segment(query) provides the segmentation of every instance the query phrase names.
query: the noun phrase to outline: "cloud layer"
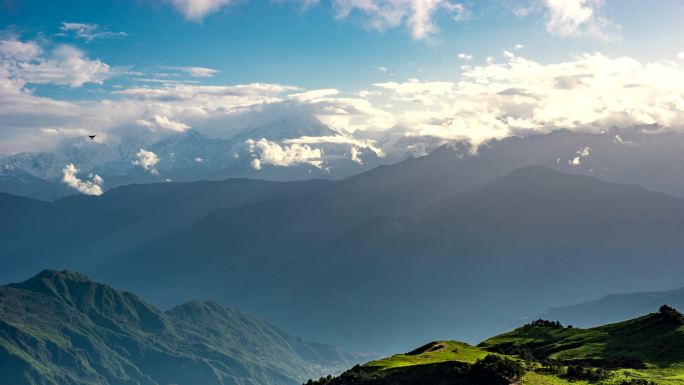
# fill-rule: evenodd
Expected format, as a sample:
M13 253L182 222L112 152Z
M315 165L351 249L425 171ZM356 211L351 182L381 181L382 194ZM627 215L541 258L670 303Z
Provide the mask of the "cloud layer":
M307 133L277 135L279 142L257 136L249 143L255 166L305 164L322 167L324 146L334 143L348 145L348 156L358 161L360 150L368 150L379 156L400 157L405 153L420 155L450 140L469 140L477 144L487 139L564 129L594 131L645 124L657 124L663 129L681 129L684 118L684 64L679 60L646 62L627 57L610 57L597 53L583 54L562 62L542 63L518 55L519 50L509 51L476 66L474 59L465 62L453 58L462 64L460 76L443 80L408 79L373 83L361 90L307 89L285 84L259 83L228 85L224 84L135 82L106 91L103 97L80 101L67 101L36 95L32 85L45 83L73 88L106 82L116 71L106 64L71 46L44 46L35 42L9 38L0 42L0 153L45 149L64 138L96 133L103 142L115 142L129 135L153 135L157 137L195 129L209 136L229 138L248 127L259 127L290 116L314 117L339 130L314 136ZM140 165L149 171L143 159L137 159Z

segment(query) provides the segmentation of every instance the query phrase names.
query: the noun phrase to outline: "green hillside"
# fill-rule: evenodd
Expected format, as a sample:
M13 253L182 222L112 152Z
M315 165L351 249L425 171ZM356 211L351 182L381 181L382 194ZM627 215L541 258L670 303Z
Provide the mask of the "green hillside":
M309 377L338 372L356 362L357 358L330 346L309 342L289 334L269 323L217 303L192 301L163 312L146 303L134 295L91 281L86 277L75 272L47 270L24 282L0 287L0 385L158 385L165 384L188 385L282 385L297 384Z
M649 366L665 367L684 362L684 323L672 309L664 307L662 312L652 314L626 321L594 328L582 329L541 326L531 324L502 335L483 341L479 346L487 350L503 353L529 355L534 358L556 360L567 362L588 362L605 366L630 366L638 368Z
M427 344L411 352L374 361L355 367L336 378L330 377L308 382L309 385L484 385L511 384L543 385L590 384L615 385L665 385L684 384L684 316L673 309L663 305L659 312L622 322L589 329L565 327L556 322L539 320L507 333L489 339L476 346L454 341L438 341Z

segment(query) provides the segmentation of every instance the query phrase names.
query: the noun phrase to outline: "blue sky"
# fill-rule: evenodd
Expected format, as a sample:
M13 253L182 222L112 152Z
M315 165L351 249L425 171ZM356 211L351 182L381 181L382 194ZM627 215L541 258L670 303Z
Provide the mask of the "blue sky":
M409 125L414 127L426 121L396 118L397 110L404 111L407 98L380 94L377 84L388 84L380 89L395 92L405 83L424 84L424 90L401 88L413 94L411 103L424 103L415 110L434 113L435 100L427 100L425 94L439 99L439 82L448 82L455 88L448 92L457 104L459 83L472 77L473 68L504 65L520 57L546 67L562 63L575 63L584 54L601 54L608 62L625 56L647 67L649 63L678 63L680 52L684 51L684 3L680 0L641 1L631 0L509 0L498 1L404 0L261 0L112 0L106 1L0 0L0 40L6 42L2 58L8 84L26 100L1 110L0 135L5 141L0 154L43 148L55 140L36 140L37 132L60 132L60 136L78 135L93 126L104 131L115 131L150 117L130 115L131 122L98 123L92 103L126 100L145 114L183 123L175 127L194 127L219 136L211 127L216 119L203 120L188 112L195 108L214 111L232 109L236 105L217 106L225 101L211 100L211 107L166 104L140 92L121 92L142 87L148 91L177 84L228 86L258 83L299 87L298 92L325 89L336 89L338 99L372 92L354 103L365 103L378 111L352 112L330 119L352 131L369 128L377 130ZM70 116L23 117L22 108L40 102L52 103L69 102L74 109ZM468 136L485 137L512 134L516 127L503 128L466 121ZM225 115L220 124L237 127L252 118ZM260 104L288 98L293 89L281 94L261 95ZM563 116L551 121L527 121L536 128L564 121ZM457 112L442 105L438 118L444 120ZM82 107L82 120L89 121L87 129L73 123ZM28 57L16 56L24 48L40 52ZM665 124L665 119L651 116L633 123L655 121ZM448 134L454 137L464 134L464 127ZM189 67L205 68L204 76ZM395 115L392 120L382 113Z
M201 66L221 70L214 80L228 83L277 82L312 87L348 87L352 89L373 81L381 81L390 77L390 73L378 73L377 67L386 67L397 77L445 78L459 74L457 54L465 51L480 60L520 43L525 45L526 55L544 61L565 59L574 54L597 51L612 55L626 55L640 59L655 59L675 55L682 50L684 6L681 1L644 2L631 0L609 1L600 9L601 14L622 28L615 37L606 41L590 35L565 38L548 33L545 25L546 15L543 9L524 17L514 16L515 7L530 4L523 2L481 1L464 3L469 13L465 20L455 21L443 11L436 11L432 18L440 30L420 40L411 35L410 27L404 24L379 30L369 27L362 12L344 19L337 19L333 4L322 2L305 8L298 2L241 1L206 14L201 20L188 20L175 6L154 1L24 1L5 9L0 20L5 31L29 38L40 38L77 45L112 66L129 66L142 72L157 66ZM58 36L62 22L94 23L110 32L125 32L127 37L96 38L89 42L70 36Z

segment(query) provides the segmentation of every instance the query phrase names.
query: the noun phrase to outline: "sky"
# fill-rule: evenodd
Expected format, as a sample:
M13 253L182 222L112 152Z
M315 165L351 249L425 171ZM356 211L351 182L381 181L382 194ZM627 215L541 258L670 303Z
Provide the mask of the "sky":
M473 141L557 129L600 130L608 127L655 123L668 129L679 129L684 115L684 1L590 0L261 0L0 0L0 155L49 149L62 139L96 132L100 141L115 143L126 135L147 131L170 134L195 129L211 137L230 137L242 128L263 124L290 115L310 115L355 134L397 132L407 137L430 136L447 140L465 138Z

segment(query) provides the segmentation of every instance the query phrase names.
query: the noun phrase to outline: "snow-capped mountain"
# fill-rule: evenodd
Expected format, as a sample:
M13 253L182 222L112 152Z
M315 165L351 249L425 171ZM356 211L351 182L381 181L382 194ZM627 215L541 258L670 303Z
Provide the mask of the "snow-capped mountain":
M58 196L79 191L64 189L65 185L61 184L65 167L71 163L78 171L78 178L87 182L88 178L100 176L104 190L131 183L148 183L168 181L186 181L240 177L258 178L281 181L314 178L336 179L360 172L380 164L383 160L383 152L370 140L358 139L345 130L327 125L312 117L290 117L260 126L247 128L230 138L210 138L193 129L180 133L163 136L153 132L135 132L125 137L117 144L107 144L84 138L72 138L58 144L52 151L36 153L22 153L10 156L0 161L6 169L6 177L0 183L0 191L14 192L27 190L16 185L26 186L28 175L47 184L60 186ZM23 175L23 181L15 180L7 170L13 170L13 174ZM39 194L41 199L46 199L45 194ZM24 195L39 197L32 193Z
M117 159L118 155L116 149L107 145L85 137L86 138L71 138L60 142L51 152L29 153L25 152L16 154L6 158L0 162L1 163L14 169L22 170L34 176L46 179L51 179L60 178L62 174L62 170L66 164L73 164L80 169L89 170L101 164Z
M243 142L250 139L258 140L264 138L273 141L280 141L290 139L305 137L349 137L352 135L344 129L325 124L315 117L300 115L293 115L259 126L248 127L235 135L232 139L236 142Z

